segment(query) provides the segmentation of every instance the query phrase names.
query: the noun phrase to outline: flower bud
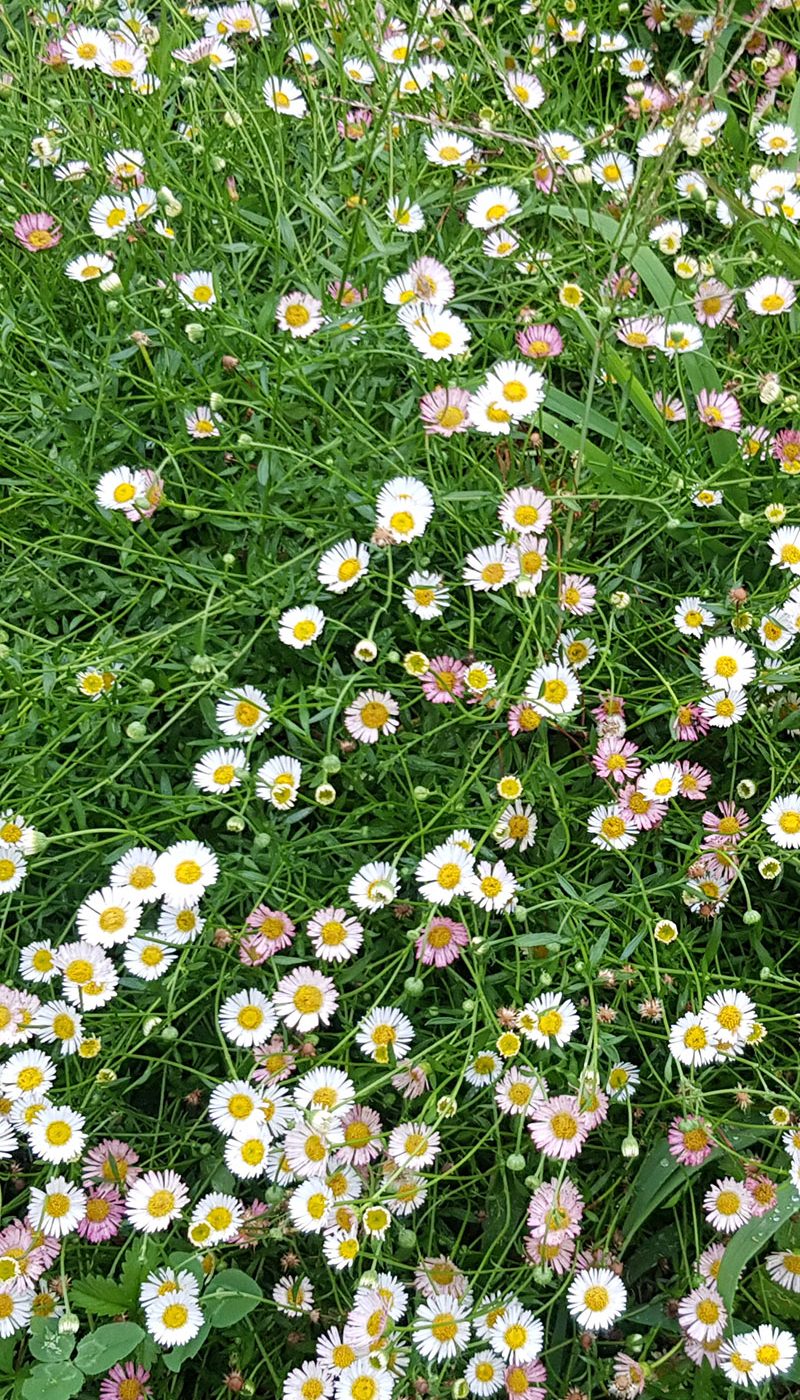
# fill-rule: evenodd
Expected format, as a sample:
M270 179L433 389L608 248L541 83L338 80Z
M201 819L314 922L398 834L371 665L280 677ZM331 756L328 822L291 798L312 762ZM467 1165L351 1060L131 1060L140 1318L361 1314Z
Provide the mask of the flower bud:
M366 663L370 663L374 661L378 654L378 648L372 639L365 638L358 641L353 650L354 659Z
M322 783L315 788L315 800L319 805L326 806L332 805L335 801L337 796L337 790L329 783Z
M416 786L413 790L413 796L418 801L425 801L430 795L430 790L423 786Z
M638 1158L640 1149L637 1140L633 1135L629 1134L624 1138L621 1148L622 1157L628 1160Z
M142 742L147 736L147 729L145 724L141 721L133 721L127 725L125 732L128 738L135 742Z
M105 293L117 292L123 286L120 278L116 272L112 271L99 280L99 289Z
M520 1153L512 1153L507 1156L505 1163L507 1169L512 1172L518 1173L526 1169L526 1158Z
M750 908L745 911L742 917L744 925L753 926L761 922L761 915L758 910Z
M204 328L200 323L191 322L184 325L184 332L191 343L196 343L200 341L205 333Z
M233 815L226 820L226 830L232 833L239 833L243 831L245 827L245 820L239 815Z
M404 990L407 995L413 997L418 997L422 995L424 991L424 983L421 978L409 977L404 981ZM413 930L410 937L414 937Z
M756 784L750 779L743 779L737 784L736 793L739 798L745 800L752 798L755 794L756 790Z

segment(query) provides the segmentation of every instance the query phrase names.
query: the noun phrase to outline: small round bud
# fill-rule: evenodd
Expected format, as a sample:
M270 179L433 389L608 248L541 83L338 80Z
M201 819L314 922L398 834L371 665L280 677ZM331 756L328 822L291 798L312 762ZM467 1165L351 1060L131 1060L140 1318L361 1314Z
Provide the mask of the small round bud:
M458 1104L456 1098L451 1095L443 1095L437 1100L436 1107L437 1113L443 1118L448 1119L456 1116L458 1109Z
M226 820L226 830L232 833L239 833L243 831L245 827L245 821L240 815L233 815Z
M527 921L528 915L528 909L523 905L517 904L513 911L513 916L516 922L523 924Z
M225 553L222 557L222 564L227 568L231 568L235 562L235 556L231 553Z
M751 529L755 522L753 515L747 512L741 512L738 517L738 523L741 529Z
M165 1025L159 1032L159 1038L166 1043L171 1043L177 1040L180 1034L178 1028L172 1025Z
M152 695L155 690L155 682L152 678L144 677L139 680L139 690L145 695Z
M327 782L318 785L315 790L315 800L319 805L326 806L332 805L335 801L337 796L337 792L333 785Z
M462 1003L461 1009L466 1013L471 1013L475 1008L475 1001L471 998L466 998Z
M764 516L770 524L777 525L782 524L786 517L787 513L787 507L781 503L773 502L767 505L764 509Z
M653 935L656 940L661 943L667 945L675 941L679 935L679 931L677 926L672 920L666 919L658 919L653 929Z
M109 1068L104 1068L99 1070L95 1078L95 1082L102 1087L106 1087L112 1085L116 1082L118 1077L115 1071Z
M459 1378L453 1381L451 1388L451 1393L454 1400L466 1400L470 1394L468 1382L463 1378Z
M751 908L745 911L742 917L743 923L748 926L754 926L761 922L761 915L759 911Z
M147 736L147 729L145 724L141 721L133 721L126 726L126 736L135 742L142 742Z
M526 1164L526 1159L521 1153L512 1153L507 1156L505 1163L508 1170L515 1173L525 1170Z
M404 983L404 990L406 994L411 997L418 997L422 995L424 991L424 983L421 978L413 977L408 977ZM414 937L414 933L412 929L409 936Z
M201 323L191 322L184 325L184 332L191 343L198 343L203 337L205 330Z
M412 1250L416 1247L417 1239L416 1233L412 1230L407 1228L400 1228L397 1233L397 1241L399 1248L408 1251Z
M640 1149L637 1141L634 1136L629 1134L625 1138L621 1146L621 1151L623 1158L630 1160L638 1158Z
M616 609L621 611L627 609L631 603L631 597L629 593L624 590L619 590L612 593L610 599L612 606Z
M374 661L378 654L378 648L372 639L365 638L358 641L353 649L353 655L355 660L365 663L370 663Z
M270 845L271 839L271 835L267 832L259 832L254 836L253 843L253 848L257 851L264 850Z
M78 1317L73 1314L65 1314L58 1318L57 1330L59 1335L75 1335L80 1329L80 1322Z
M228 110L223 114L223 120L231 129L239 129L243 124L243 119L240 113Z
M759 398L763 405L771 405L779 402L782 396L782 389L778 375L773 372L769 372L760 377L758 384Z
M423 786L416 786L413 790L413 796L418 801L424 801L431 795L429 789Z
M98 284L101 291L105 293L113 293L120 290L122 286L121 280L118 274L112 271L102 278L100 280ZM109 302L109 310L118 309L118 303Z
M776 880L782 872L783 866L781 861L774 857L764 857L758 864L759 873L763 879L770 881Z

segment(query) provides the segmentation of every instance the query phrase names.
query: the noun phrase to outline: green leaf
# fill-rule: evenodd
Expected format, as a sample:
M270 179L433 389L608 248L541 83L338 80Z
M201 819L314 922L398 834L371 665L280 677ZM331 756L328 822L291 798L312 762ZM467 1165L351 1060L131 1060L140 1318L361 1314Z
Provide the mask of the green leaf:
M192 1358L200 1351L209 1333L211 1324L207 1321L203 1325L195 1337L188 1342L162 1354L161 1359L166 1369L175 1374L179 1373L185 1360Z
M71 1361L65 1360L60 1362L35 1366L22 1386L22 1395L25 1400L71 1400L83 1387L84 1375Z
M100 1374L128 1356L145 1336L144 1330L137 1324L130 1322L120 1322L101 1326L80 1341L76 1354L76 1362L88 1374L93 1375Z
M751 1220L739 1228L725 1248L718 1275L718 1288L729 1312L731 1314L737 1284L748 1263L772 1237L783 1223L800 1210L800 1204L792 1182L784 1182L777 1190L777 1205L764 1216Z
M760 1265L755 1276L754 1288L761 1296L766 1316L770 1318L777 1316L784 1320L794 1323L800 1322L800 1295L782 1287L772 1280L764 1267Z
M126 1290L113 1280L91 1275L72 1284L70 1297L75 1305L94 1315L103 1316L115 1316L127 1310L131 1303Z
M246 1316L256 1307L263 1297L262 1289L250 1276L236 1269L227 1269L212 1280L203 1296L203 1306L209 1323L216 1327L226 1327L234 1324Z
M48 1363L54 1363L65 1360L70 1357L75 1345L75 1335L71 1333L59 1334L57 1319L34 1317L31 1322L28 1343L31 1353L36 1360Z

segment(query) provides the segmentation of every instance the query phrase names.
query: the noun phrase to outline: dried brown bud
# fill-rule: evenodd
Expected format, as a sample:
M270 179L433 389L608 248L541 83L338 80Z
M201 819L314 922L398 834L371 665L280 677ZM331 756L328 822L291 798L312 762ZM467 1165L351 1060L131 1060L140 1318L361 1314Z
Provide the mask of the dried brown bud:
M222 356L222 366L225 371L232 372L236 370L239 364L238 358L228 354Z

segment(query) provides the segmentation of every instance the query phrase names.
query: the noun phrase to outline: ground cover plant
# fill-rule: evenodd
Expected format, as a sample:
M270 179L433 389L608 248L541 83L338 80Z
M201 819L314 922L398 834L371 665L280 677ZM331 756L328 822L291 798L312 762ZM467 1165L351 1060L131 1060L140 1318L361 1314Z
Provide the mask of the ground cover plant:
M798 8L784 2L698 11L677 3L341 4L337 2L116 10L110 0L3 9L0 59L3 505L0 1081L0 1394L22 1400L141 1400L238 1394L293 1400L404 1400L423 1395L541 1400L797 1393L800 1301L800 1115L796 954L800 833L800 529Z

